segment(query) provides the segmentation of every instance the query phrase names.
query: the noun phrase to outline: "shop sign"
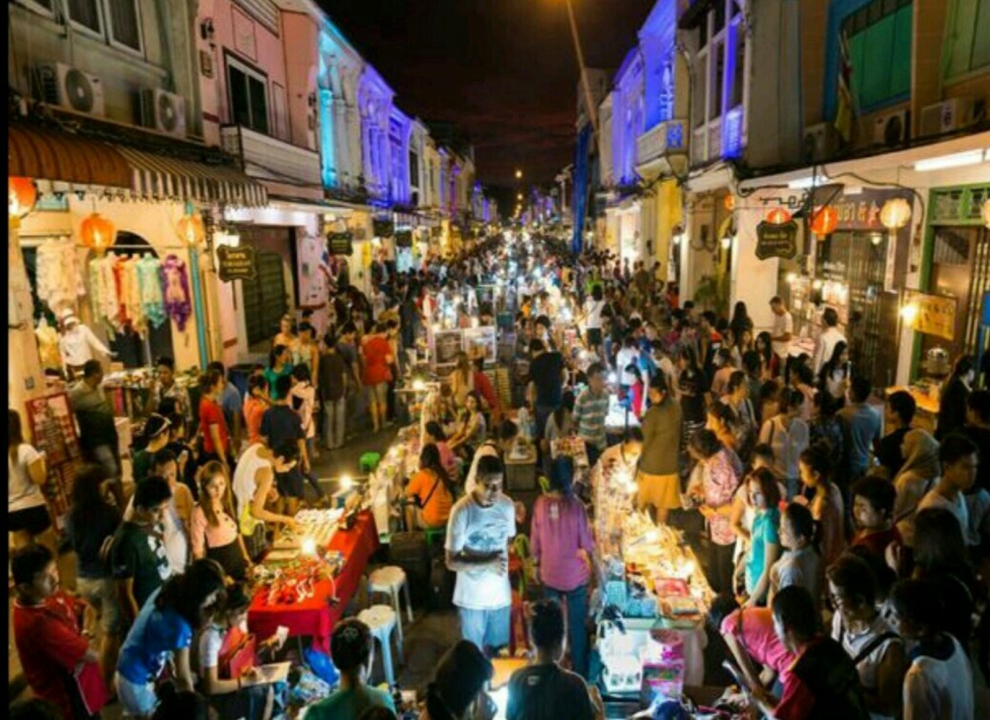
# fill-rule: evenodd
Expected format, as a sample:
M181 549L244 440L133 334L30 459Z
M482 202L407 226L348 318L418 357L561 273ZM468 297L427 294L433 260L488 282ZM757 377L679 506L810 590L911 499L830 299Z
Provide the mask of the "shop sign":
M339 255L350 256L353 252L353 234L350 232L340 232L338 233L331 233L327 235L327 245L330 255L338 256Z
M221 281L226 282L237 280L253 280L257 274L257 268L254 247L249 245L232 246L228 245L219 245L217 249L218 267L218 274Z
M395 241L396 247L407 248L411 248L413 244L413 234L411 230L400 230L395 233Z
M388 238L393 237L395 233L395 224L390 220L373 220L373 237Z
M797 252L797 222L792 221L782 224L773 224L761 221L757 227L757 240L756 255L758 259L763 260L774 257L789 259L794 258Z
M856 196L830 203L837 212L837 225L840 230L873 230L886 231L880 219L880 212L885 202L892 199L904 197L911 203L911 198L900 191L889 191L878 190L874 191L866 191L860 196Z
M956 321L957 298L951 297L914 293L909 298L908 303L914 305L917 309L912 326L915 331L937 336L949 341L954 340Z

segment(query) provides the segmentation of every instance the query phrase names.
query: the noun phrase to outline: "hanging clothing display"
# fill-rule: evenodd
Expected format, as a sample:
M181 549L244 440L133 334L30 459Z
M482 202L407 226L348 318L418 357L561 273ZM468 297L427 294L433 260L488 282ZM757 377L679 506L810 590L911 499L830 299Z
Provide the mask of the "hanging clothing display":
M43 316L35 330L35 334L37 339L40 359L43 370L61 371L62 367L62 360L59 345L59 336L57 330L48 323L47 319Z
M63 237L59 239L42 242L37 248L37 272L36 276L37 294L54 312L67 307L75 308L78 298L86 294L86 288L82 266L77 249L71 238Z
M88 270L90 303L94 319L99 322L103 322L112 328L120 327L120 306L118 301L117 288L114 272L114 267L117 257L112 252L102 257L96 257L90 260Z
M162 264L161 273L165 310L176 324L180 332L185 331L185 325L192 313L192 306L190 296L188 273L186 263L174 254L169 254Z
M136 263L137 278L140 291L140 301L143 314L154 328L160 327L168 318L165 310L162 290L161 269L162 265L158 258L145 254Z

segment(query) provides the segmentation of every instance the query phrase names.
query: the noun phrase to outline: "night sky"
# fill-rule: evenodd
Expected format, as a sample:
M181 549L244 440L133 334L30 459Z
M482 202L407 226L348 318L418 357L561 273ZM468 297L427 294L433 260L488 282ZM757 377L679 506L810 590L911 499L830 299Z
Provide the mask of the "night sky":
M564 0L320 0L320 4L367 61L373 64L396 93L396 105L407 114L425 119L453 122L466 133L475 148L478 179L487 186L514 186L514 169L522 168L526 185L549 183L565 165L573 162L578 72ZM587 66L616 69L636 41L636 32L657 0L572 0Z

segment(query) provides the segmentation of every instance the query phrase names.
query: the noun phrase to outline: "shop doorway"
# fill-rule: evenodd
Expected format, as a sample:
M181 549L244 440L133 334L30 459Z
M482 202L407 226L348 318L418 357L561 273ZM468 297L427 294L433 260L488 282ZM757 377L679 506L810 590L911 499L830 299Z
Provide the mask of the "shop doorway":
M145 335L138 334L129 323L119 332L109 339L109 347L117 356L115 361L123 363L125 368L134 368L151 366L160 356L175 358L170 319L155 328L149 321ZM149 255L159 259L159 255L145 239L134 233L118 230L112 250L116 256L129 257Z
M891 240L890 233L884 232L843 231L834 233L818 243L816 261L816 278L822 281L822 290L817 290L813 300L835 308L848 339L854 373L868 377L876 389L893 385L897 366L899 293L886 291L887 245Z
M931 349L938 347L948 351L951 362L962 355L975 356L982 295L990 290L990 231L981 226L943 226L934 228L934 236L931 248L931 272L928 285L930 294L956 298L955 329L953 341L927 334L921 334L922 358Z

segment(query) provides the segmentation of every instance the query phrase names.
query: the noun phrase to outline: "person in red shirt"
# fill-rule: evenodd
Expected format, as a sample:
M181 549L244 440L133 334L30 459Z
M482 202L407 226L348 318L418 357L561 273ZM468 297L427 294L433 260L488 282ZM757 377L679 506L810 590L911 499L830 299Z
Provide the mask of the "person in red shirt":
M892 482L882 478L867 476L853 484L851 491L853 506L852 511L857 531L852 543L853 547L861 546L873 557L885 562L887 547L893 544L898 548L902 543L901 535L894 522L894 506L896 498L896 490Z
M491 415L490 425L501 421L501 410L499 400L491 381L484 371L484 358L480 357L474 360L475 368L473 380L475 389L485 402Z
M71 600L59 592L59 575L52 552L42 545L30 544L14 552L10 561L15 585L15 596L13 610L13 631L18 654L26 679L34 695L56 704L65 720L86 720L97 715L107 699L107 692L100 673L98 653L89 647L87 639L81 634Z
M375 434L385 425L387 409L387 394L388 384L392 377L390 367L395 360L390 342L387 337L387 329L384 323L379 323L371 334L366 335L361 348L364 369L362 383L370 390L369 409L372 419L373 427Z
M199 380L202 394L199 409L200 430L203 446L203 453L200 459L201 464L214 460L220 461L229 472L231 467L230 438L225 418L219 400L226 386L226 380L219 370L213 369L205 372Z

